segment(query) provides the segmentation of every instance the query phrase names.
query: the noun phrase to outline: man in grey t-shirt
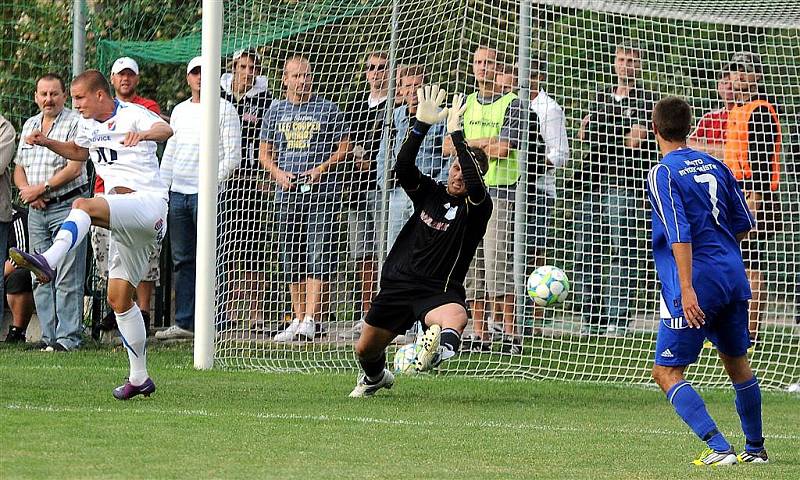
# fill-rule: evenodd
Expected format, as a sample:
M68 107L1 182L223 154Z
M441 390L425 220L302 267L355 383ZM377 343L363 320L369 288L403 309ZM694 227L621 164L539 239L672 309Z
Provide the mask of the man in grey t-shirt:
M304 56L292 56L284 65L282 81L286 91L285 99L273 102L266 114L262 125L259 160L277 185L276 195L277 219L283 271L288 280L294 317L289 327L274 336L274 341L313 340L321 308L323 283L333 272L335 264L335 249L331 247L335 215L341 206L340 184L332 167L344 159L349 149L349 138L343 115L335 104L312 94L312 75L310 62Z

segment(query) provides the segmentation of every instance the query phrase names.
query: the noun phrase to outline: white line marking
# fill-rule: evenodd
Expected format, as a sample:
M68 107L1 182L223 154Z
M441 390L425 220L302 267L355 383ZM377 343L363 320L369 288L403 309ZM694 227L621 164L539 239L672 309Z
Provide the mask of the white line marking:
M13 404L3 406L8 410L17 410L50 413L110 413L114 414L127 413L144 414L151 413L170 416L203 417L239 417L260 419L311 422L335 422L407 426L427 428L441 426L441 422L384 418L294 414L290 413L246 412L211 412L206 410L128 409L123 410L99 407L62 407L49 405ZM668 436L695 436L690 430L679 431L663 429L598 427L586 425L576 426L563 426L527 423L509 423L488 420L484 421L459 423L459 427L510 430L544 431L578 433L588 432L607 433L622 435ZM800 434L772 432L766 435L767 440L783 440L800 441ZM740 432L725 432L725 435L736 437Z

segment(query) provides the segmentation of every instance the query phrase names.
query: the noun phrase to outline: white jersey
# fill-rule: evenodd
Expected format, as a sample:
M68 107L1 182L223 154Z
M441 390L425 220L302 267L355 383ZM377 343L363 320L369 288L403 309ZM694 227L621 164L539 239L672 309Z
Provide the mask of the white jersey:
M123 147L122 142L128 132L141 132L149 129L158 122L166 123L159 116L139 105L122 101L115 100L115 109L111 117L103 122L92 119L81 118L74 141L80 147L88 148L97 173L104 181L106 192L120 185L138 191L157 193L168 199L168 188L161 179L158 159L156 155L157 143L152 141L141 141L135 146Z

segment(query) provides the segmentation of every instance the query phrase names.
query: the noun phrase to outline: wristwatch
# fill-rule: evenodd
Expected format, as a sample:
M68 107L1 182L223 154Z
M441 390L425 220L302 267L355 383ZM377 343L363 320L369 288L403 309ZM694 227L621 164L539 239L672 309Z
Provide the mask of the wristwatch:
M45 182L44 185L44 194L48 194L51 193L52 189L51 184L50 186L49 182Z

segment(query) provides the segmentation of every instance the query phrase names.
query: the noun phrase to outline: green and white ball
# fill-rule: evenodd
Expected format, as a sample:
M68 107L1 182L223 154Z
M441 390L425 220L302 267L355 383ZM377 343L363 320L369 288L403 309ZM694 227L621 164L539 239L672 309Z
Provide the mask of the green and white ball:
M540 306L548 306L561 303L568 297L570 290L570 282L566 275L560 268L553 266L543 266L536 269L528 278L527 287L528 294L535 303Z
M422 347L416 343L412 343L403 345L396 351L393 362L394 373L414 373L414 363L419 352L421 351Z

